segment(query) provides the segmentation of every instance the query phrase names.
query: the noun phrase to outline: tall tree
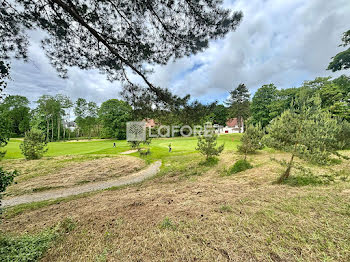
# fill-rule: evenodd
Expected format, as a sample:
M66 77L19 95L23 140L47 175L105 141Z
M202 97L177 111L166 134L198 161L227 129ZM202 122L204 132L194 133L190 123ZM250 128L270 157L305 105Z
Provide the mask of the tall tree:
M54 139L54 129L55 117L59 108L58 104L56 100L53 96L47 95L43 95L35 102L38 104L38 108L37 112L43 116L46 122L46 140L49 141L50 139L50 130L51 132L51 141L55 140Z
M214 119L213 120L214 124L218 124L223 126L225 125L228 118L228 108L223 105L219 104L221 105L216 105L213 111L214 115Z
M209 40L223 37L229 32L235 30L242 18L242 13L222 8L222 0L177 0L173 1L153 0L140 1L120 0L93 0L89 1L77 0L47 0L37 1L16 0L12 1L3 1L0 7L0 18L4 25L0 27L0 42L1 58L7 59L12 55L26 59L28 42L27 30L41 29L46 33L46 37L42 42L43 47L53 66L57 69L61 76L66 76L67 68L71 66L76 66L82 69L98 69L102 72L107 74L109 79L127 80L126 70L130 70L142 78L150 90L158 95L162 99L163 90L154 87L147 78L144 64L166 64L171 58L179 58L199 52L208 47Z
M241 132L242 122L246 120L249 117L250 113L250 96L249 91L245 85L243 84L239 84L237 88L236 88L230 92L230 95L226 102L226 103L229 107L229 112L232 117L236 117L238 121L239 131L240 132Z
M264 127L272 120L274 116L271 113L273 108L271 106L277 99L278 92L276 87L273 83L268 85L264 85L260 88L257 91L254 95L252 100L251 107L251 121L254 125L255 124L261 123L262 127Z
M27 98L23 96L15 95L6 97L2 103L0 103L0 111L2 111L4 115L10 122L10 127L11 135L20 136L24 135L27 130L29 130L30 114L29 102Z
M90 140L91 136L92 129L96 124L97 122L98 110L96 103L92 102L88 102L84 99L82 98L78 98L75 105L74 112L76 116L76 120L75 120L78 126L79 130L85 132L84 135L87 134Z
M348 48L348 49L339 53L334 57L331 59L333 59L330 63L327 69L328 70L332 70L333 72L345 69L349 69L350 67L350 48ZM343 44L339 45L345 47L349 45L350 45L350 30L343 34L342 40Z
M132 114L132 110L131 106L124 101L119 100L115 99L111 99L102 103L98 113L103 126L103 136L109 138L114 137L120 139L126 139L126 122L131 120Z

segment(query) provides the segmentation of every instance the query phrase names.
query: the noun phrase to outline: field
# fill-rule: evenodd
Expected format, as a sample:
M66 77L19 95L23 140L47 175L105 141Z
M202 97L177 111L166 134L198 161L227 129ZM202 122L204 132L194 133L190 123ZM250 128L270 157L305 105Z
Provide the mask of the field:
M283 184L277 184L276 180L284 168L272 159L289 159L289 154L266 149L248 157L254 168L236 174L228 175L227 169L243 157L236 152L240 135L221 135L217 144L225 143L225 149L216 165L202 165L203 157L195 151L196 139L188 138L156 139L151 142L151 156L140 158L137 153L125 157L118 153L130 149L125 141L117 141L117 149L112 147L114 140L102 140L87 142L72 142L50 143L49 150L43 160L29 161L22 159L18 147L20 140L12 140L7 147L7 157L2 164L8 168L15 168L21 171L16 184L10 187L7 196L27 193L33 188L50 191L49 185L53 180L61 187L70 187L81 181L89 182L106 179L105 174L121 176L143 168L158 159L162 160L161 170L156 176L141 183L61 199L21 205L5 209L4 218L0 228L4 236L0 238L0 258L5 258L5 245L12 247L7 250L13 260L27 256L41 257L42 261L350 261L350 161L334 161L333 165L327 167L310 165L300 160L296 161L313 171L313 176L292 171L292 177ZM96 168L110 163L124 163L125 174L118 173L119 167L93 175L81 167L91 163ZM70 178L60 184L55 179L60 177ZM173 153L168 152L168 143L172 143ZM23 243L27 243L28 248L23 251ZM350 156L350 151L342 151L345 155ZM73 171L67 176L67 170Z

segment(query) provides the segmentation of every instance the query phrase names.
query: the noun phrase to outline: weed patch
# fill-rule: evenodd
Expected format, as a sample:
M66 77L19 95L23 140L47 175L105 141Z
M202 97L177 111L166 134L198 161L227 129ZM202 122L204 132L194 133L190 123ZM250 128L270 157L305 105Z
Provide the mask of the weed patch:
M169 229L174 230L176 229L176 225L175 224L170 218L166 217L167 218L164 218L160 225L160 228L163 229Z
M238 160L227 172L227 175L229 175L241 172L246 170L249 169L253 168L253 167L247 160L241 159L242 160Z
M41 258L48 248L49 248L53 245L54 241L73 230L75 227L75 223L71 219L67 218L53 228L47 229L37 234L32 235L30 234L25 234L21 236L17 237L2 235L0 237L0 261L35 261Z

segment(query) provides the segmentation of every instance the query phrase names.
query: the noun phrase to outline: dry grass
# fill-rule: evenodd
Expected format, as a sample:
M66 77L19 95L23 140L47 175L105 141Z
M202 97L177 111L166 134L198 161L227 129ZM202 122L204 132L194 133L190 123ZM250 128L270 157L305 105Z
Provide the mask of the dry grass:
M18 160L10 160L4 161L6 167L17 170L21 173L15 180L16 184L11 185L6 192L7 196L19 195L34 192L43 191L56 188L69 187L91 182L106 180L130 174L144 167L146 162L138 158L126 156L117 156L109 157L101 155L97 156L90 155L86 156L70 156L46 158L39 160L35 160L27 161L22 159Z
M68 217L72 217L77 223L77 228L48 252L42 261L350 261L350 183L346 181L338 181L325 185L296 187L274 184L282 168L270 159L271 154L261 153L250 157L255 168L227 177L221 175L224 168L240 157L231 153L225 153L216 167L208 168L201 174L192 175L200 160L181 163L174 159L173 166L178 166L182 173L173 170L143 184L114 191L107 191L91 196L57 204L26 212L5 221L1 226L5 232L37 232ZM350 165L348 161L331 167L350 173ZM274 158L287 159L287 154L275 154ZM315 170L327 173L328 169L311 167Z

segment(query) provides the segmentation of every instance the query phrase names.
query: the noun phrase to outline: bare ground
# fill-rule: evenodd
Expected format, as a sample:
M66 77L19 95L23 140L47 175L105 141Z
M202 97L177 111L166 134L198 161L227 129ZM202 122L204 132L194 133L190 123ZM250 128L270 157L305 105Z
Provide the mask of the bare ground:
M38 192L61 188L66 188L93 182L104 181L117 178L131 174L145 167L145 162L139 158L123 156L109 157L99 156L99 159L91 159L97 156L90 156L81 158L73 156L68 156L64 157L57 157L40 160L35 160L27 161L22 159L8 161L7 164L11 169L19 170L20 174L15 180L16 183L10 186L6 192L7 198L13 196L26 194L34 192Z
M47 192L35 193L28 195L24 195L16 197L5 199L3 202L3 206L6 207L13 206L21 204L41 201L60 198L95 191L106 189L114 187L136 183L140 182L154 175L158 172L161 165L161 161L157 161L145 169L131 175L116 179L106 181L102 182L90 183L80 186L70 188L66 188L58 190L54 190Z

